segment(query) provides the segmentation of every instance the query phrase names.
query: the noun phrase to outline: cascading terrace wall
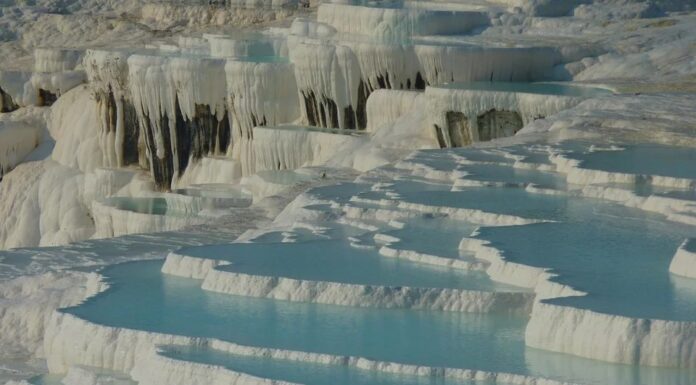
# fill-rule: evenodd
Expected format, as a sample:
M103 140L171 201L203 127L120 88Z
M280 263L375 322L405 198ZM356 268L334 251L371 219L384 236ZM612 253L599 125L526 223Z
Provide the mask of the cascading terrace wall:
M258 163L253 143L254 127L290 123L328 128L366 130L367 126L367 98L378 89L423 90L428 86L452 82L487 81L532 81L545 79L563 58L556 48L480 46L468 44L415 43L409 36L416 34L463 33L488 25L488 16L480 12L463 12L464 23L454 23L450 13L405 10L397 11L355 6L341 7L334 4L323 4L319 10L319 22L300 18L293 22L286 40L276 35L245 36L204 35L200 37L179 39L180 49L170 50L145 49L125 51L88 50L84 55L83 66L99 108L101 144L106 167L121 167L136 165L148 169L160 190L172 188L191 163L208 156L225 156L237 163L244 176L253 174ZM364 35L356 35L353 26L339 23L334 16L339 11L366 15L375 28ZM396 17L399 12L408 14L406 18Z

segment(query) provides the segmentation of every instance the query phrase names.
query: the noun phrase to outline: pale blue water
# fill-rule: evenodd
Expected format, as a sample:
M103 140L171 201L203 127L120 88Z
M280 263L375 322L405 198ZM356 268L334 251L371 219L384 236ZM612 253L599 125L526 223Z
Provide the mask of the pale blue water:
M240 199L249 200L252 198L252 194L248 192L240 190L238 187L222 184L206 184L193 187L177 189L173 190L172 192L184 195L196 197L208 198L231 199Z
M349 182L343 182L337 184L313 188L308 193L320 200L326 200L339 202L343 203L349 201L351 197L359 193L367 190L371 187L370 184Z
M556 217L564 222L513 227L481 228L480 238L492 241L493 245L502 249L510 260L541 267L548 267L561 275L554 279L591 294L587 296L552 300L551 302L633 317L678 320L696 320L696 280L681 280L678 286L668 271L669 265L676 250L685 238L696 234L696 227L667 223L654 216L633 210L585 199L567 200L564 210Z
M477 385L494 385L489 381L462 381L424 376L399 375L376 372L336 365L316 364L282 360L274 360L229 354L206 348L186 347L167 347L162 354L167 357L193 362L216 365L232 370L260 377L312 385L330 384L335 385ZM506 385L499 382L497 385Z
M491 213L515 215L527 218L540 219L550 219L560 211L562 211L567 201L567 197L527 193L524 189L511 187L476 187L453 192L445 189L435 190L417 189L412 185L410 191L399 191L402 200L406 202L438 206L483 210ZM359 195L367 198L374 199L387 198L378 192L370 192Z
M492 290L501 285L494 284L485 273L455 270L437 266L425 265L394 258L386 258L379 255L375 249L359 249L352 247L344 240L318 240L310 242L286 243L241 243L222 245L212 245L183 249L178 252L183 255L232 261L231 265L219 267L220 270L263 276L276 276L303 280L324 281L355 284L397 286L453 288L479 290Z
M642 175L656 175L692 179L696 179L696 148L679 147L654 144L635 144L623 145L624 150L617 151L571 152L568 156L582 161L581 166L583 168ZM564 145L572 148L577 145L572 142Z
M450 171L456 168L458 164L457 160L448 153L444 153L440 150L423 150L410 155L408 161L410 163L416 163L428 166L436 170L445 171Z
M481 162L501 163L506 164L512 164L515 160L509 157L505 156L506 155L503 151L499 151L491 149L482 149L462 147L451 150L452 153L465 158L470 161Z
M448 88L484 91L506 92L564 96L581 97L594 97L606 95L611 95L613 92L605 88L557 83L540 83L518 82L472 82L468 83L455 83L442 86Z
M523 161L528 163L543 164L550 165L551 163L549 158L549 154L545 146L529 144L527 145L518 145L502 148L506 152L517 156L521 156L524 158Z
M491 241L512 259L529 265L552 268L560 275L557 280L592 294L588 296L554 300L558 302L608 313L639 317L684 320L696 320L696 282L675 286L667 268L677 248L684 239L696 235L696 227L666 222L661 217L598 200L573 197L529 193L519 188L471 188L463 191L399 191L402 199L408 202L483 210L488 212L557 221L553 223L506 227L481 228L480 237ZM374 198L379 194L370 191L370 196Z
M525 372L523 336L526 320L521 317L444 312L344 307L268 300L211 293L200 290L200 281L160 275L161 261L147 261L118 265L105 269L104 274L112 285L110 289L79 306L65 311L92 322L111 326L197 337L213 337L241 344L341 355L361 356L380 360L436 366L458 367Z
M113 197L105 199L105 203L120 210L130 211L144 214L159 215L169 215L176 214L176 212L168 208L166 199L157 197L147 198L123 197Z
M66 312L99 324L198 337L213 337L241 344L340 355L362 356L377 360L442 367L453 367L528 374L594 385L687 385L696 383L696 371L617 365L526 348L524 343L525 318L517 316L342 307L241 297L206 292L200 289L201 282L160 274L161 261L122 264L103 271L112 286L109 290ZM550 300L555 303L634 317L696 320L696 281L670 276L667 268L675 251L685 238L696 236L696 227L666 222L660 217L598 200L529 193L518 187L473 188L452 192L450 183L433 183L406 175L410 172L387 168L365 180L394 183L387 188L408 202L457 207L557 221L526 226L482 228L477 236L490 241L511 260L550 269L560 275L554 279L588 292L589 296ZM381 257L373 250L352 248L345 238L358 237L369 245L371 233L343 225L322 222L326 230L296 228L291 231L268 233L257 240L265 243L212 245L181 251L201 257L231 260L234 264L226 268L248 273L337 282L505 290L510 288L492 283L483 273L467 274ZM166 353L177 358L218 365L258 376L310 384L459 384L430 378L398 377L335 366L242 357L204 349L180 350ZM450 152L423 151L416 156L417 161L445 170L457 168L473 171L480 180L538 184L563 189L565 184L556 176L545 172L505 169L513 161L501 152L461 149ZM404 238L394 246L457 259L459 239L471 233L473 225L436 216L423 215L406 221L405 229L392 229L380 223L381 231ZM342 203L356 195L373 199L389 198L384 191L369 191L369 183L349 183L313 189L314 196ZM472 160L497 164L460 165L449 153L456 153ZM269 178L292 181L305 177L295 173L268 174ZM674 157L673 169L684 168L689 158L681 155ZM544 161L544 150L527 154ZM299 243L273 243L290 236ZM311 209L328 211L331 207L319 203ZM505 149L525 157L523 148ZM666 158L657 169L666 169L670 159ZM358 207L369 207L374 205L352 202Z
M472 256L466 254L462 255L458 250L461 239L470 236L472 232L476 229L476 226L466 222L453 220L441 217L425 216L421 218L409 219L403 229L397 229L385 232L388 234L399 238L402 240L391 245L394 248L404 250L411 250L423 253L449 258L458 258L472 260Z
M565 178L555 173L541 171L513 168L508 166L493 164L471 164L469 165L461 165L457 169L469 172L471 175L466 176L465 179L490 182L500 182L514 184L533 184L542 187L557 189L565 189L566 185Z
M114 266L103 271L112 288L79 306L66 311L93 322L105 325L199 337L214 337L240 344L341 355L361 356L381 360L423 365L467 368L535 375L590 384L619 385L647 384L656 385L688 385L696 378L696 371L638 367L611 364L525 348L523 341L525 319L511 316L342 307L266 300L209 293L199 289L200 281L164 276L159 272L161 261L147 261ZM372 375L336 366L313 365L266 359L252 359L203 351L177 356L195 361L218 364L250 374L305 383L330 385L338 381L368 381ZM391 384L392 378L376 375L380 383ZM440 384L424 378L424 384Z

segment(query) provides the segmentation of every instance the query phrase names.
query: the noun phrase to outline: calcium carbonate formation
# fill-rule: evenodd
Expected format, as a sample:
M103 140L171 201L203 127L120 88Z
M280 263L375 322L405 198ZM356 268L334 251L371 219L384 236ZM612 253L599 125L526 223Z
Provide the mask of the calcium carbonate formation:
M4 46L11 33L0 35L2 51L27 53L0 76L0 383L14 384L46 370L66 384L292 384L325 373L403 381L449 381L507 385L636 384L682 385L696 381L696 323L693 281L696 277L696 189L693 78L696 66L693 8L673 2L515 0L333 1L257 0L170 2L115 5L79 1L54 16L43 0L36 6L11 3L0 18L13 17L7 28L21 28L22 45ZM86 31L93 26L109 31L104 39L65 43L57 31ZM405 351L437 332L444 335L441 345ZM114 43L106 40L113 32L134 40ZM388 342L371 339L394 331Z

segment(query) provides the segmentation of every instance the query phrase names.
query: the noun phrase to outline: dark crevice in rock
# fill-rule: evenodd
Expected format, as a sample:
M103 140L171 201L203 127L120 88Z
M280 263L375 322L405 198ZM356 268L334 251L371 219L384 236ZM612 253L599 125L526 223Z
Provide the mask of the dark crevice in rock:
M51 106L57 99L58 98L56 94L44 89L38 89L38 106L42 107L43 106Z
M326 98L327 111L329 115L330 121L330 127L333 128L339 128L338 109L338 108L335 102L331 99Z
M346 128L350 128L355 127L356 124L355 119L356 118L355 113L352 106L349 106L344 109L344 125Z
M137 117L137 112L135 106L128 100L122 97L121 96L121 101L123 108L124 129L123 152L123 161L125 166L139 163L140 155L139 151L140 129Z
M199 159L207 155L225 151L227 147L217 141L220 136L227 137L230 135L223 132L230 132L229 120L226 113L222 114L223 118L219 121L215 115L211 110L210 106L197 104L195 106L194 116L189 120L183 117L177 98L175 102L176 112L176 124L178 173L180 177L188 166L190 159Z
M318 126L319 124L317 109L316 96L315 98L314 92L310 90L311 91L302 91L301 93L303 97L305 106L306 113L308 120L308 124L311 126Z
M160 123L163 147L161 157L157 155L157 147L154 135L154 130L151 125L149 117L147 115L142 123L145 134L147 148L150 160L150 171L158 189L163 190L168 190L171 186L171 181L173 177L173 157L171 151L171 142L169 126L169 119L165 114L159 118Z
M419 71L416 75L416 79L415 81L414 88L417 90L424 90L426 87L426 83L422 77L421 73Z
M9 112L16 111L19 107L14 101L10 95L5 92L1 87L0 90L0 112L4 113Z
M357 127L349 127L351 128L355 128L363 130L367 127L367 122L366 103L370 93L367 86L365 82L361 81L358 88L358 98L357 105L355 111L356 117L355 122L357 123Z
M138 147L140 131L139 124L135 107L129 100L122 96L119 101L123 109L122 113L123 125L123 141L121 151L123 155L123 165L117 166L125 166L133 164L138 164L140 156ZM103 118L106 123L106 133L116 133L118 121L118 110L116 97L110 87L108 93L99 92L95 94L95 98L98 104L106 103L102 110L104 114Z
M441 127L440 127L436 124L434 126L439 147L442 148L446 148L447 146L445 141L444 138Z
M208 105L195 105L194 116L189 120L182 115L178 99L175 102L175 118L176 160L172 151L172 139L170 135L170 119L166 114L159 118L163 145L162 157L157 156L156 138L148 116L142 121L145 135L145 141L150 159L150 170L157 186L161 190L168 190L174 177L174 165L178 166L178 177L183 174L188 166L191 159L199 159L207 155L224 154L230 144L231 128L227 112L221 114L223 119L219 120ZM137 138L134 142L137 147Z

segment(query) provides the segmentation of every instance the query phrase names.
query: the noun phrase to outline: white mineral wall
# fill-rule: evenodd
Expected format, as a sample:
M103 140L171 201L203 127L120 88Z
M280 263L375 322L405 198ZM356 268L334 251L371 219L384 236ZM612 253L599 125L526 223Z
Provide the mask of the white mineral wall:
M687 239L679 247L674 256L670 265L669 270L672 274L689 278L696 278L696 239Z
M209 34L203 36L209 43L210 54L215 57L229 58L230 57L288 57L288 51L287 40L282 38L259 36L257 38L241 36L240 37L225 35L217 35Z
M392 124L415 108L421 108L425 103L425 99L422 92L389 90L376 90L370 96L367 101L366 109L367 115L367 132L375 132L381 127L387 126Z
M34 50L34 71L37 72L46 72L44 73L70 71L75 70L81 63L83 51L79 50L69 49L38 48Z
M345 149L362 142L366 138L348 134L316 131L298 126L280 126L276 127L258 127L254 129L253 153L256 171L295 169L305 166L319 165L328 161L340 150Z
M71 49L38 48L34 50L34 72L29 80L24 86L24 93L22 99L23 105L35 105L41 103L38 91L39 89L48 91L58 96L85 82L86 76L81 66L82 62L83 51Z
M194 184L225 184L238 182L243 177L240 162L229 157L222 157L207 156L189 164L184 173L173 182L173 187L178 188L188 186Z
M94 238L107 238L130 234L137 234L179 230L188 226L204 223L204 219L193 215L189 216L159 215L147 214L118 209L100 201L93 201L91 207L95 228Z
M507 92L469 90L441 87L427 87L425 94L427 104L430 126L447 127L446 113L451 111L463 113L468 120L469 134L473 141L479 141L477 117L491 110L517 112L525 125L537 119L551 115L580 103L583 98L566 96ZM447 135L443 135L446 147L452 147L451 138Z
M233 371L220 366L201 364L168 358L154 353L139 358L131 374L134 379L138 381L138 385L264 385L294 385L293 383L257 377L240 372Z
M187 278L201 280L205 279L208 274L217 267L228 264L227 262L220 260L207 259L188 256L179 252L170 252L167 256L161 269L161 273L165 274Z
M414 48L424 74L423 75L429 85L436 85L453 82L490 81L535 81L548 79L554 66L560 62L560 56L556 49L540 47L496 47L465 45L457 46L435 45L416 45Z
M49 323L44 344L49 371L53 373L66 373L71 366L80 365L92 366L129 373L138 383L175 385L180 384L266 384L266 380L234 372L217 366L178 361L158 356L156 345L182 345L205 346L224 352L251 357L280 359L313 363L332 364L387 373L446 378L461 380L476 380L519 385L559 385L564 384L556 381L522 375L463 369L426 367L371 360L366 358L341 356L237 345L229 342L168 335L102 326L87 322L71 315L54 312Z
M61 164L70 167L86 172L90 172L103 165L104 157L100 143L100 134L98 128L97 105L89 89L85 86L80 86L64 95L51 107L52 113L48 124L49 132L56 142L54 149L51 155L52 159Z
M228 60L225 69L227 84L227 98L228 108L232 125L232 154L234 159L241 160L242 171L243 175L251 175L255 170L255 163L245 161L254 158L252 141L253 135L252 129L257 126L272 126L282 123L292 122L300 118L300 105L293 67L290 63L278 62L258 62Z
M465 34L478 27L486 26L490 23L487 14L480 12L450 12L420 9L367 7L342 4L324 3L318 7L317 20L331 26L341 33L362 34L391 38L402 38L414 35L436 35Z
M3 347L3 353L32 354L42 355L44 333L51 316L55 309L79 304L86 298L100 292L106 288L97 274L91 273L67 272L53 272L35 276L26 276L0 283L0 343Z
M128 373L132 370L136 362L153 353L156 345L181 345L196 344L199 339L188 337L170 335L97 325L81 319L75 316L58 311L54 311L51 316L46 328L44 340L44 352L50 373L66 373L71 366L80 365L91 366Z
M303 115L303 121L326 127L341 128L347 128L345 116L345 107L352 106L353 110L357 109L361 76L359 64L357 58L349 47L313 40L306 40L298 39L290 45L290 57L295 69L296 82L301 95L300 99ZM335 109L336 116L335 121L330 117L330 109ZM316 107L312 107L309 99L316 99ZM309 115L308 111L313 110L315 117Z
M51 92L57 96L60 96L66 92L85 82L86 78L85 72L81 70L75 71L66 71L54 73L34 73L27 84L25 84L25 89L24 100L25 104L39 104L38 90L40 89Z
M22 123L8 122L0 122L0 179L17 165L33 150L39 145L42 137L42 130L34 126L27 125Z
M558 352L566 353L599 360L628 364L673 367L691 368L696 366L696 322L670 321L632 318L599 313L588 310L556 305L542 302L536 302L524 336L527 346Z
M549 160L556 165L557 171L566 175L566 180L570 183L582 185L591 184L603 184L612 183L625 184L648 183L655 186L660 186L679 189L688 189L696 187L696 181L690 179L656 175L642 175L583 168L580 161L565 156L559 153L550 154Z
M51 161L41 161L21 164L6 176L0 186L0 216L5 219L0 222L0 248L9 248L35 246L48 246L64 244L88 238L93 234L94 229L88 206L86 206L83 191L84 178L82 173L74 169L63 166Z
M259 276L215 269L227 263L220 261L179 255L171 252L162 268L163 273L203 280L201 289L225 294L301 302L308 302L346 306L421 309L461 312L496 312L528 314L534 297L534 293L486 292L482 291L438 288L395 287L303 280L281 277Z
M382 88L401 89L415 89L417 76L421 70L418 58L412 46L408 44L399 42L382 42L368 41L359 39L353 40L348 39L339 43L350 47L357 59L361 73L361 78L371 90Z
M0 70L0 89L8 95L11 98L13 103L18 106L24 106L24 99L25 85L31 77L31 72L27 71L26 72L14 71L6 71ZM8 104L9 104L9 101L3 101ZM0 102L3 102L1 99Z
M500 373L466 369L440 368L402 364L391 362L377 361L361 357L349 356L341 356L286 350L244 346L212 339L206 346L217 351L242 356L339 366L356 369L401 375L418 376L459 381L481 381L493 384L524 385L552 385L571 384L536 377L505 373ZM192 384L268 384L269 380L250 376L218 366L179 361L153 353L149 356L145 356L142 362L138 362L131 375L143 384L187 385ZM288 383L274 380L272 384L288 385ZM148 368L157 368L157 370L148 370ZM180 375L171 375L166 373L175 373Z

